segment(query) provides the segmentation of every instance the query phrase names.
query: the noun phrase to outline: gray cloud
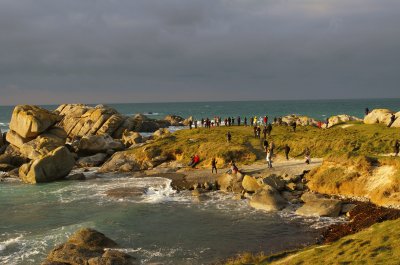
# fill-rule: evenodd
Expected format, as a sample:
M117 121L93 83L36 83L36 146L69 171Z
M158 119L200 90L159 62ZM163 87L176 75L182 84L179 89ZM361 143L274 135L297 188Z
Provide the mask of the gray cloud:
M340 0L330 1L308 0L299 1L293 0L106 0L0 0L0 104L80 102L135 102L261 99L278 99L384 97L400 97L399 83L400 55L400 2L391 0Z

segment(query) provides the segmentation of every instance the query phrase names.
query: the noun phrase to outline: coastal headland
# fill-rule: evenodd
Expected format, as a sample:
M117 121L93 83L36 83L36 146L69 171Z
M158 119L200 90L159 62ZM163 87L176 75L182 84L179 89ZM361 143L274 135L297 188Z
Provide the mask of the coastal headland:
M235 193L238 200L248 200L249 206L264 211L279 211L291 207L298 215L329 217L347 216L346 226L335 225L326 230L319 242L327 244L270 256L256 255L245 255L226 262L230 264L317 264L316 260L325 260L329 265L367 259L370 264L397 264L400 254L396 248L400 242L398 236L399 222L400 194L400 159L395 156L394 143L400 139L400 112L382 109L374 110L362 119L343 114L331 117L322 123L309 117L289 115L271 124L272 130L266 136L254 134L254 126L238 124L205 127L198 121L169 114L164 120L154 120L140 114L129 116L120 115L116 110L103 105L94 107L78 104L63 104L53 112L36 106L22 105L16 107L11 118L9 131L0 137L0 168L2 181L18 180L28 184L45 183L64 180L75 181L85 181L84 174L70 174L73 169L98 167L98 173L117 173L141 176L158 176L171 179L171 186L176 190L191 190L193 196L200 200L210 191ZM133 264L133 258L114 252L111 256L102 251L78 251L66 243L63 249L54 250L43 264L78 264L75 260L97 260L95 264L115 259L125 264ZM109 195L115 197L133 196L146 191L123 188L108 191ZM265 146L269 150L273 147L272 168L267 167ZM182 128L174 132L169 131L170 125ZM285 155L286 145L291 148L287 160ZM211 172L214 159L218 173ZM264 127L262 120L258 120L255 126ZM193 156L200 158L193 164ZM309 156L311 161L304 163Z

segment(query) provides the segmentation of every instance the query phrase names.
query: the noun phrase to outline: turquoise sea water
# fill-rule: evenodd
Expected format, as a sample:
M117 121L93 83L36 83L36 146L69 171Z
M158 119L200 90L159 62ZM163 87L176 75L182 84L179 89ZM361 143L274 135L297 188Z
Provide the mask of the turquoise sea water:
M65 181L39 185L27 185L16 182L0 182L0 264L38 264L54 246L65 241L70 234L82 227L91 227L99 230L118 242L127 253L139 258L141 265L159 261L163 264L209 264L231 256L241 251L262 251L269 253L289 249L314 242L319 233L317 228L332 223L333 219L305 219L294 215L292 210L272 214L254 210L249 207L247 201L238 201L221 193L215 193L200 201L191 197L189 193L176 193L170 188L168 179L158 178L149 178L143 179L125 175L109 174L83 182L75 181ZM204 117L223 116L240 116L267 115L271 117L295 113L323 119L331 115L344 113L362 117L365 107L374 108L388 108L400 111L400 99L368 100L292 101L234 102L127 104L109 104L123 114L147 113L150 117L161 118L168 114L176 114L184 117L193 116L197 119ZM129 199L114 199L106 196L107 190L119 187L138 187L147 189L145 194ZM2 107L0 109L0 129L7 130L13 106ZM54 110L57 106L44 106Z
M306 115L318 119L323 120L332 115L343 114L347 114L360 117L363 117L366 106L371 110L375 108L388 108L396 111L400 111L400 99L353 99L351 100L307 100L275 101L256 101L234 102L201 102L179 103L143 103L121 104L106 104L115 108L123 114L129 115L139 113L143 113L147 114L151 117L159 119L164 117L169 114L175 114L184 117L192 116L197 119L217 116L226 117L231 116L236 117L268 115L270 118L292 114L297 114ZM8 128L8 125L14 106L0 106L0 129L4 131ZM48 105L43 107L54 110L57 106Z

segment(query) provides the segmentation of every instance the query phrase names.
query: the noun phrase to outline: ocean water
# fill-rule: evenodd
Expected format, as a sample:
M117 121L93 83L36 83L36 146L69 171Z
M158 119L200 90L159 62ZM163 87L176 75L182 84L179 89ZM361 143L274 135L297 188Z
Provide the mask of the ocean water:
M282 116L290 114L299 114L309 116L320 120L324 120L330 116L340 114L347 114L359 117L363 117L366 106L371 110L375 108L388 108L396 111L400 111L400 99L353 99L349 100L322 100L258 101L230 102L207 102L161 103L143 103L121 104L106 104L117 109L121 114L130 115L138 113L143 113L153 118L160 119L169 114L173 114L185 117L193 116L196 120L207 117L211 118L215 116L228 117L228 116L235 117L239 116L243 117L260 116L268 115L270 118ZM8 128L8 125L14 106L0 106L0 129L5 132ZM55 105L42 106L52 110L58 107Z
M234 200L231 195L214 192L199 200L193 198L188 192L177 193L170 188L170 180L162 178L140 178L129 176L106 174L98 178L85 181L64 181L38 185L27 185L16 182L4 182L0 184L0 246L0 264L39 264L54 246L63 242L76 230L83 227L91 227L104 233L118 242L124 251L138 258L142 265L157 262L164 264L211 264L244 251L262 251L270 253L303 246L314 242L319 233L317 229L338 220L330 218L302 218L294 215L292 210L279 213L267 213L250 208L245 200ZM110 198L106 194L107 190L121 187L144 188L146 193L127 199Z

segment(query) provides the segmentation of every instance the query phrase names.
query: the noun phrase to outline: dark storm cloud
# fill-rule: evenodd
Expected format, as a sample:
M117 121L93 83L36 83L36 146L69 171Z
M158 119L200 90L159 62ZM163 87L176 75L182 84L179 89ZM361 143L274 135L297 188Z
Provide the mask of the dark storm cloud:
M195 0L30 0L0 0L0 104L70 102L127 102L156 101L314 98L399 97L400 70L400 1L350 0L321 1L317 0Z

